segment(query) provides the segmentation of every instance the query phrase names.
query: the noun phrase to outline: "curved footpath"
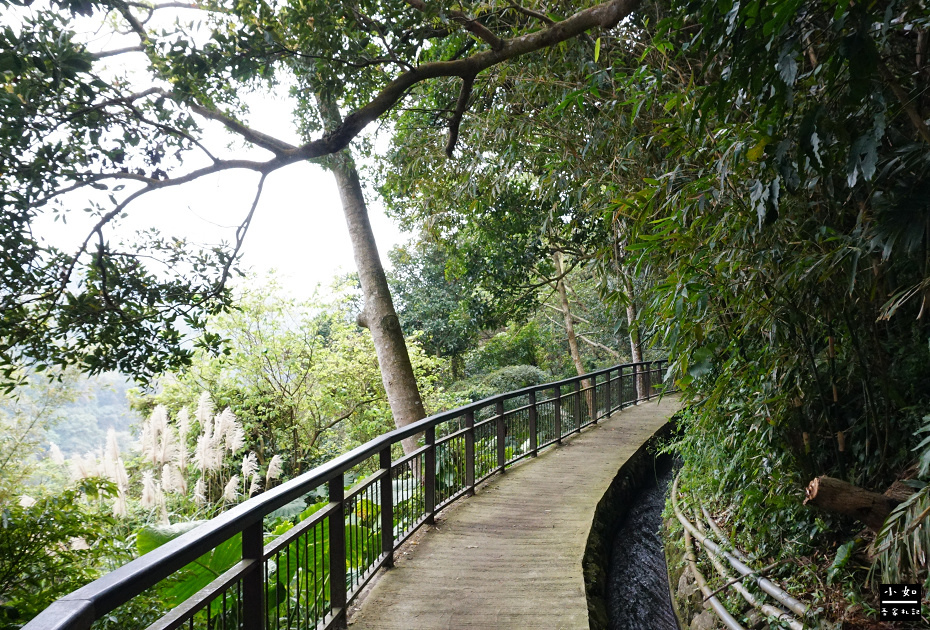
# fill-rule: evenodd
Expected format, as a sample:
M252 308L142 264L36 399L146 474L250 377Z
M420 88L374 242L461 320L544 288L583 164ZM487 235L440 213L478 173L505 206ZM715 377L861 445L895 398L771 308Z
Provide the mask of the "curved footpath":
M349 625L353 630L510 629L588 629L588 611L582 571L582 559L598 501L603 497L620 468L680 408L676 396L668 396L659 403L652 401L629 407L540 455L537 461L529 460L490 479L471 497L453 504L437 516L435 526L396 554L396 566L381 575L350 613Z

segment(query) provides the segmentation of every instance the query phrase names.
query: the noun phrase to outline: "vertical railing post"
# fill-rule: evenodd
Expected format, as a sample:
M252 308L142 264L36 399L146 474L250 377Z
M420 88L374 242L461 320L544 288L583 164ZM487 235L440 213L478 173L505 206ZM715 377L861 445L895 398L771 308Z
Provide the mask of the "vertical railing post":
M646 372L646 396L647 400L651 399L653 394L652 391L652 373L654 368L654 364L650 363L647 371Z
M434 522L435 515L436 495L436 476L437 478L436 462L435 427L431 427L425 430L425 443L427 446L425 453L425 469L424 474L425 480L424 495L426 522L430 524Z
M594 424L598 423L599 415L599 409L598 388L597 377L596 375L588 381L591 383L592 389L591 397L593 410L592 409L593 416L591 419Z
M635 402L637 403L641 402L641 398L642 394L640 385L644 382L642 375L643 365L639 364L634 364L633 371L633 388L635 392Z
M474 409L469 409L465 414L466 431L465 436L465 450L466 482L467 494L474 495L475 491L475 471L476 467L475 452Z
M330 605L335 623L333 627L346 628L347 575L345 521L345 503L344 476L340 474L328 482L329 501L336 506L328 518L329 526Z
M618 408L622 409L625 403L624 399L623 384L623 368L622 365L619 369L618 380Z
M265 623L264 587L263 534L262 520L244 529L242 533L242 560L250 560L254 562L250 572L243 577L242 582L243 625L245 630L263 630Z
M538 436L537 417L536 394L536 390L531 390L529 393L529 406L528 419L529 427L530 449L533 457L538 456Z
M610 417L611 412L610 405L610 397L611 399L610 392L610 370L607 370L607 400L605 401L604 414L605 416Z
M574 431L580 432L582 423L581 386L581 378L575 380L574 384L575 394L574 414L575 426Z
M506 452L505 454L506 428L504 414L504 404L503 399L498 399L496 403L497 423L496 421L497 447L497 464L499 472L505 472Z
M391 472L392 467L391 448L389 444L379 454L379 464L383 475L380 481L380 489L382 544L382 553L385 557L384 566L389 567L393 566L394 536L393 513L394 505L393 488Z
M555 393L554 402L555 400L554 416L556 439L557 443L561 444L562 438L561 405L561 386L558 385L554 387Z

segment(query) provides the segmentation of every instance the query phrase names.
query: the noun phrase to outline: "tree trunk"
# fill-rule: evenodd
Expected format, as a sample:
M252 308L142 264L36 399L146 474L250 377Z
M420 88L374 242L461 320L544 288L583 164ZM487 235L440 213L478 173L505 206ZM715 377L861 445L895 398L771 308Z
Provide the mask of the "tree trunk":
M841 480L826 476L820 476L811 481L807 488L804 503L816 506L828 512L844 515L857 519L876 532L880 530L885 520L892 510L899 502L885 495L869 491Z
M582 375L586 373L583 365L575 332L564 280L562 277L563 271L561 252L554 252L552 256L555 266L556 274L558 278L556 282L556 287L560 300L560 304L566 330L571 357L576 368L577 374Z
M574 329L573 320L567 295L566 285L563 276L562 256L560 252L554 252L552 256L557 276L556 287L558 293L569 345L570 353L578 375L584 375L586 372L581 357L576 334ZM596 417L595 412L592 391L586 391L587 404L592 420ZM586 379L581 384L583 389L590 387L590 381Z
M634 291L633 282L625 271L620 274L622 278L623 286L627 296L627 303L626 308L631 351L632 363L639 363L643 361L643 356L641 340L637 318L637 310L634 298ZM639 368L635 368L637 375L636 380L637 398L644 398L646 394L645 390L646 388L644 375L639 372Z
M426 415L398 317L395 310L372 230L357 170L348 148L326 160L326 166L333 172L338 186L360 280L364 301L364 308L358 319L359 324L369 329L372 335L385 390L396 427L401 428L421 419ZM334 103L318 96L317 100L324 119L331 125L339 124L339 114ZM409 453L417 448L417 439L415 435L402 441L404 452Z

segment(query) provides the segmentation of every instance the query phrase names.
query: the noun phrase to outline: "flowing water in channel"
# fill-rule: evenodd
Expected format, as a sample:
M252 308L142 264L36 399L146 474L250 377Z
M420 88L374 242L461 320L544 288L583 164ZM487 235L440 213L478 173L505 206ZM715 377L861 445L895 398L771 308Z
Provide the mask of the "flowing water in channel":
M608 596L609 630L679 630L671 605L665 558L659 533L666 492L673 475L671 461L664 464L657 464L656 477L650 475L646 483L632 498L631 505L613 541L609 570Z

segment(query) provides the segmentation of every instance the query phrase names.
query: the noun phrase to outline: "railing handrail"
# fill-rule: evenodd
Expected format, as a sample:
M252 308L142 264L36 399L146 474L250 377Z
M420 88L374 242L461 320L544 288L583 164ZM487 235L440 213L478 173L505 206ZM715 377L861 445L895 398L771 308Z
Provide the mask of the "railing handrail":
M666 359L614 365L582 375L499 394L447 411L440 412L401 428L392 430L278 486L231 508L197 527L59 599L25 626L22 630L75 630L87 628L93 622L200 557L205 553L250 527L261 523L268 514L319 487L339 477L356 466L406 438L428 431L447 421L462 418L467 414L504 401L573 384L626 368L648 367L648 370L636 370L633 374L643 374L662 366ZM537 404L558 400L558 395Z

